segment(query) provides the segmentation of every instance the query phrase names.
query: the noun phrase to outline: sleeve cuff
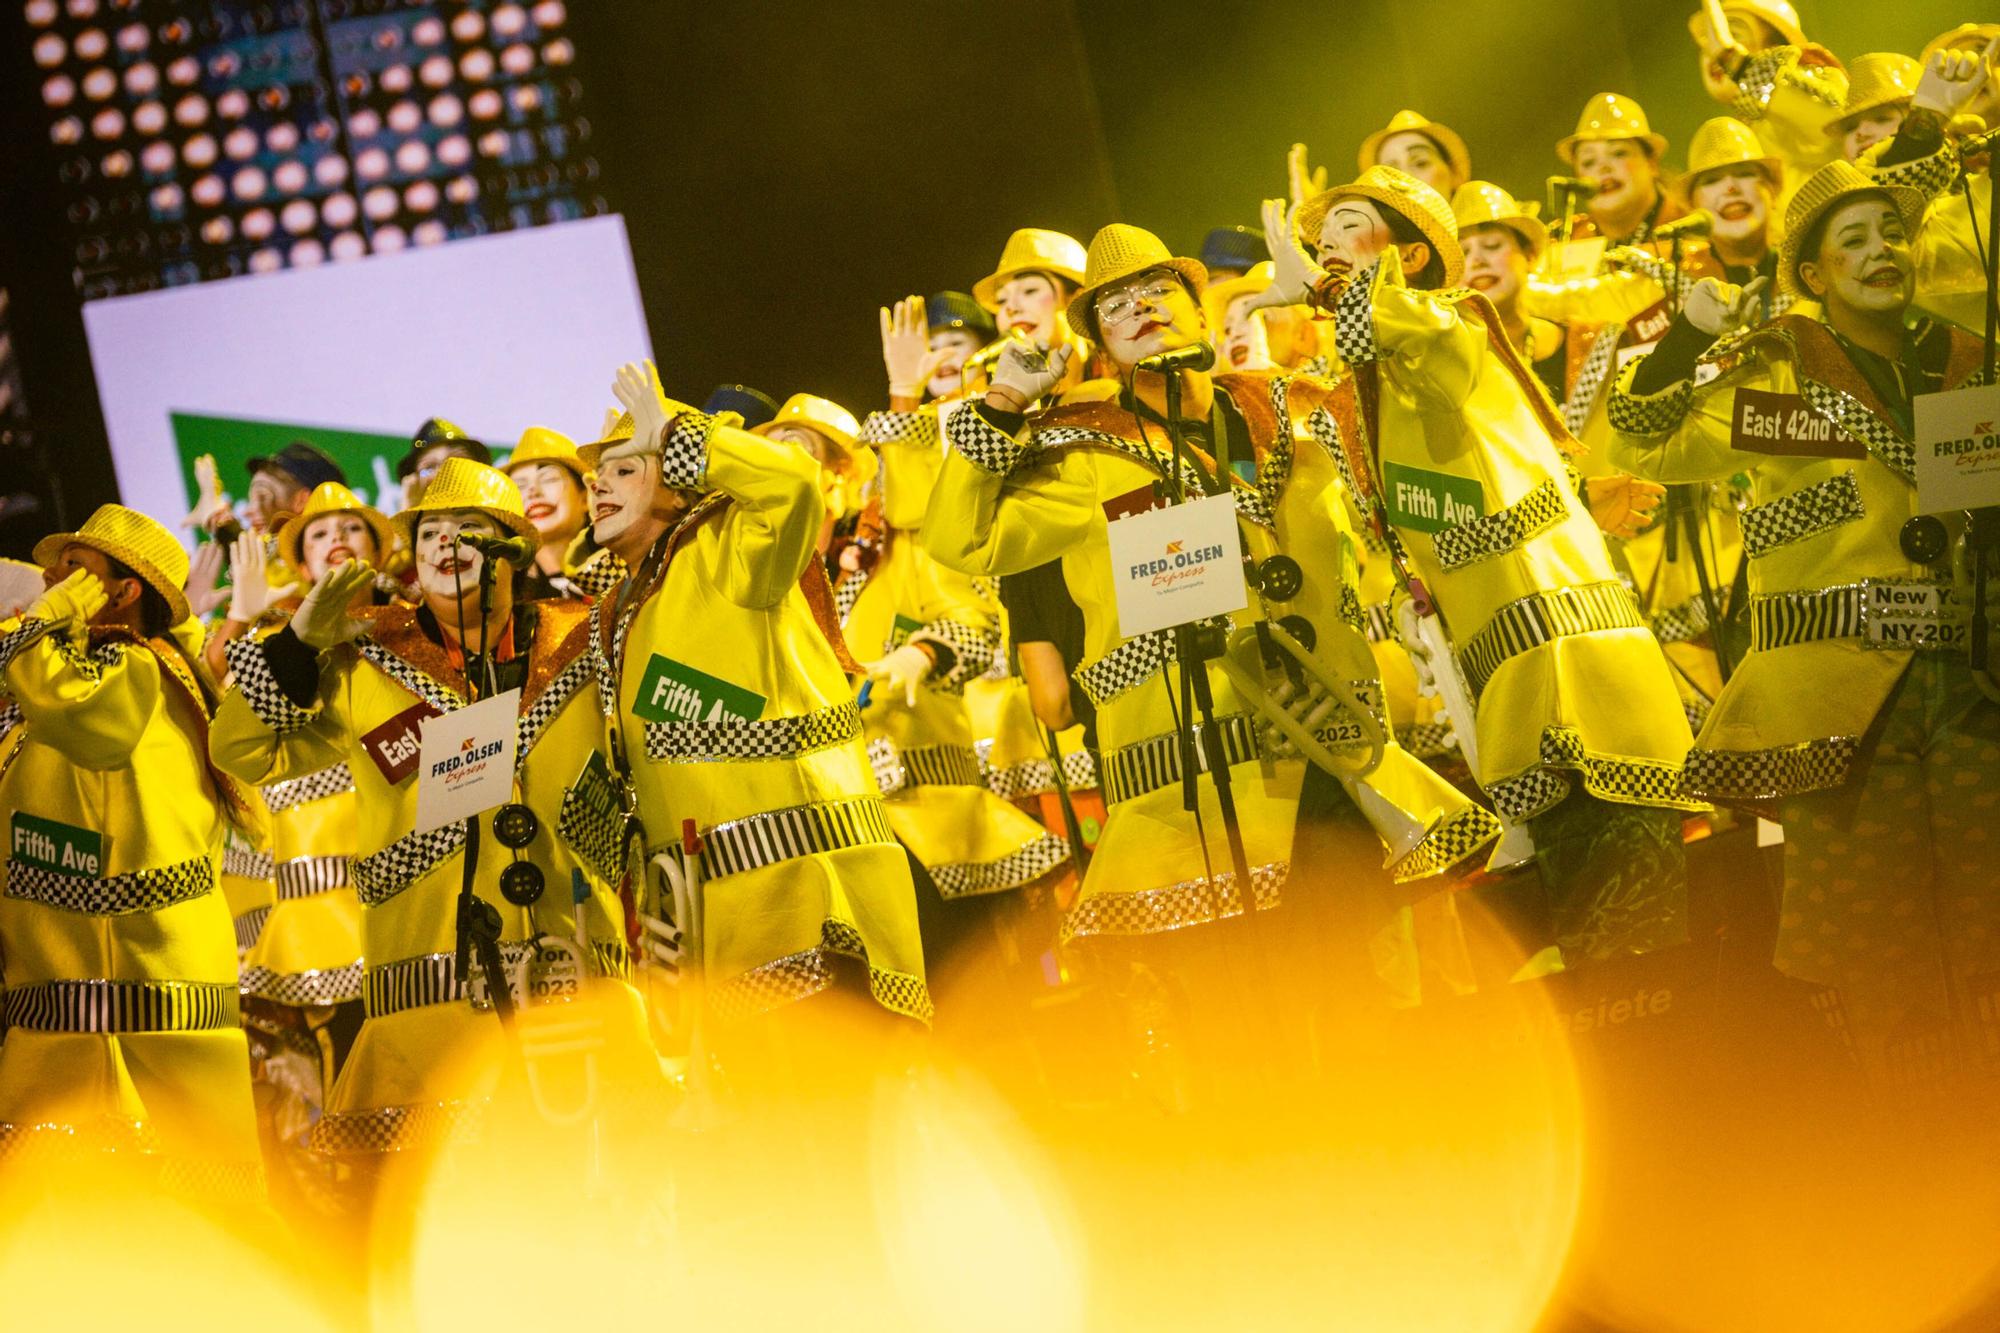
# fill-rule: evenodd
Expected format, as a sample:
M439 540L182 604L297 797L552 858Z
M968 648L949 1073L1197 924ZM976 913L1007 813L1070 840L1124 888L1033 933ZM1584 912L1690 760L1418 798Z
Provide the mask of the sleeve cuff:
M306 727L316 715L317 676L317 658L287 627L261 641L246 638L229 641L223 649L235 682L254 715L275 734L282 736ZM310 687L298 694L302 671L311 681Z
M1737 93L1731 107L1737 118L1749 124L1762 119L1777 85L1780 72L1796 53L1796 48L1782 46L1765 49L1752 55L1734 77Z
M0 673L2 675L20 653L56 628L56 623L48 620L24 617L10 627L0 625Z
M931 411L915 410L911 411L879 411L870 413L863 423L859 439L861 443L876 446L893 443L922 447L935 448L939 443L937 414Z
M1691 376L1680 377L1660 392L1648 393L1638 389L1639 373L1651 356L1659 356L1661 348L1633 362L1621 376L1609 400L1607 411L1610 427L1621 433L1640 436L1657 436L1666 434L1677 428L1685 417L1692 403L1694 385Z
M1379 268L1372 266L1354 277L1334 303L1332 311L1336 352L1348 366L1358 366L1376 361L1379 357L1373 318L1373 286Z
M945 430L951 444L966 460L982 470L999 477L1008 476L1025 450L1015 437L1025 419L1025 415L1003 412L980 403L951 413Z
M929 685L947 693L960 693L970 681L982 675L992 664L998 648L998 633L959 622L941 619L925 625L911 636L912 642L926 642L939 654L935 669L928 678Z
M705 489L709 441L719 421L717 417L692 409L685 409L676 415L664 429L660 449L662 484L674 488L696 490Z
M1668 389L1678 382L1692 379L1701 356L1718 340L1699 329L1686 319L1677 317L1654 349L1636 362L1640 368L1631 377L1631 392L1642 395L1656 394Z

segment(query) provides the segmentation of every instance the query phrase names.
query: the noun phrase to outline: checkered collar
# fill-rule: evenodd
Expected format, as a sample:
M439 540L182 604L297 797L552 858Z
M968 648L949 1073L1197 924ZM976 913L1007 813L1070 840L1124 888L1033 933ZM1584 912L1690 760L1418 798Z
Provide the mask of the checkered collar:
M362 655L440 711L452 711L468 703L464 673L453 663L439 637L433 637L419 608L393 604L377 608L368 617L371 629L358 643ZM529 662L522 699L523 711L533 708L556 681L569 679L568 669L588 648L590 628L586 605L568 599L524 604L515 611L516 649L524 649Z

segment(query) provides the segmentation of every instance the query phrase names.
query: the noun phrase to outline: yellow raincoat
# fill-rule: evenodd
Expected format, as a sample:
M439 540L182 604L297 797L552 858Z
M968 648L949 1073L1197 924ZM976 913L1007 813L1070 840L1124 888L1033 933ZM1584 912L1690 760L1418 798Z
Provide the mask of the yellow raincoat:
M262 1193L247 1044L239 1025L233 926L217 882L226 826L236 817L258 838L253 808L207 763L208 712L202 685L188 665L193 650L100 628L78 647L61 627L17 617L0 622L0 691L12 696L23 720L0 763L0 807L9 823L9 854L0 906L0 958L5 958L4 1041L0 1041L0 1155L47 1141L158 1152L167 1179L238 1194ZM198 643L198 629L189 621L175 637Z

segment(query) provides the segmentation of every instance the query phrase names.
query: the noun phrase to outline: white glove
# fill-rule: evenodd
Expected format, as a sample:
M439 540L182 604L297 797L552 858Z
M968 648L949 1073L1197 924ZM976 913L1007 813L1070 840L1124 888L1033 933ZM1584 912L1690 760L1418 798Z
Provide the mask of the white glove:
M2000 42L1996 42L1983 52L1944 50L1937 52L1923 71L1912 101L1912 107L1931 110L1949 119L1977 94L1985 82L1986 62Z
M1696 328L1712 337L1718 337L1756 321L1762 310L1761 297L1769 279L1761 276L1741 287L1711 277L1701 279L1688 294L1683 305L1683 314Z
M348 609L354 598L372 583L375 572L366 561L351 560L334 569L309 589L289 623L295 635L310 648L320 652L358 637L367 630L367 623L350 614Z
M73 644L86 641L88 622L108 604L108 590L100 579L87 569L78 569L62 581L46 589L27 610L26 618L45 621L61 627Z
M274 604L296 591L296 583L273 589L268 583L267 562L263 540L255 534L246 531L237 537L231 548L232 583L229 598L228 619L251 626Z
M1261 208L1267 248L1271 254L1274 270L1273 284L1251 300L1252 308L1298 304L1307 301L1316 287L1327 277L1327 271L1315 262L1294 235L1298 207L1288 209L1283 199L1266 199Z
M215 519L230 514L230 500L221 490L216 462L213 454L204 454L196 458L193 468L196 480L197 496L194 506L183 521L183 527L201 530L212 530Z
M649 360L642 363L626 363L617 371L613 387L614 398L632 415L634 423L633 439L642 447L657 450L661 447L664 431L669 419L669 406L653 362Z
M1419 694L1424 697L1437 697L1438 691L1434 669L1421 630L1422 617L1418 612L1414 601L1407 597L1398 597L1393 608L1399 639L1414 668Z
M1327 189L1328 175L1324 166L1309 171L1307 167L1307 146L1302 143L1293 143L1287 155L1287 168L1289 191L1294 208L1302 204L1309 198Z
M932 671L935 663L929 653L915 644L905 644L882 658L862 665L869 679L884 682L890 689L902 692L907 706L915 706L918 687Z
M1050 354L1025 341L1010 340L992 370L988 393L988 404L1010 411L1023 411L1050 392L1060 383L1074 353L1073 345L1064 342ZM1002 400L997 403L991 402L996 395Z
M880 308L880 321L883 355L892 397L921 398L937 366L944 358L943 351L933 352L929 346L929 334L924 297L914 295L897 302L893 308Z
M205 616L229 599L229 592L219 587L223 564L224 545L214 539L199 544L191 560L189 576L183 588L193 613L197 617Z

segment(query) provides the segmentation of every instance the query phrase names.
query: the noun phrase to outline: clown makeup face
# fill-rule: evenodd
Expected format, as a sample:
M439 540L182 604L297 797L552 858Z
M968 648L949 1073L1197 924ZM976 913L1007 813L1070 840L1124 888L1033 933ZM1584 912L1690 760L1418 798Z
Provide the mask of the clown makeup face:
M297 512L307 489L287 474L271 468L264 468L255 473L250 482L247 498L246 513L251 530L260 534L270 532L279 514Z
M1219 349L1223 362L1232 370L1268 369L1273 366L1270 334L1266 323L1267 312L1251 308L1260 293L1246 292L1230 301L1225 311L1223 334Z
M535 526L544 543L568 542L585 524L585 495L582 483L570 469L554 463L541 463L513 469L508 475L522 495L526 515Z
M1360 198L1334 200L1322 224L1318 241L1318 258L1321 265L1331 270L1359 271L1374 263L1392 244L1391 232L1373 201Z
M458 535L506 536L497 520L477 510L449 510L421 515L415 528L413 552L419 589L428 597L454 603L462 592L469 598L474 596L484 557L479 551L456 544Z
M1040 272L1017 274L1000 286L996 294L1000 307L996 319L999 332L1004 335L1018 329L1039 346L1049 348L1055 340L1057 322L1064 300L1057 280Z
M1915 266L1902 217L1886 198L1864 196L1835 209L1825 221L1814 256L1798 265L1806 288L1827 304L1830 315L1844 310L1871 320L1900 315L1913 297Z
M1095 297L1094 304L1102 346L1127 375L1138 362L1162 352L1180 349L1201 341L1207 334L1206 320L1194 295L1176 272L1165 268L1152 268L1105 286Z
M1713 235L1718 242L1763 242L1769 217L1770 193L1765 176L1755 165L1744 164L1707 171L1694 180L1690 189L1690 200L1696 206L1713 214L1716 219Z
M1460 237L1465 257L1465 284L1482 293L1503 311L1519 299L1530 265L1528 254L1514 229L1499 223L1483 223L1465 230Z
M660 489L657 459L650 455L629 455L600 463L591 486L593 539L601 546L610 546L650 509L656 492Z
M1447 158L1434 140L1421 132L1407 131L1392 135L1383 140L1376 155L1379 163L1402 171L1430 185L1448 199L1459 182Z
M928 344L932 352L942 352L943 356L926 386L928 392L934 398L944 397L958 391L962 384L962 367L967 358L979 349L980 343L976 335L961 326L934 329L929 335Z
M1846 160L1853 162L1873 144L1893 138L1899 130L1907 112L1909 103L1900 102L1871 109L1842 124L1842 153Z
M359 514L343 512L322 515L310 521L301 532L300 551L306 577L316 583L335 567L356 559L379 563L379 556L373 532Z
M1578 175L1592 181L1599 189L1588 205L1590 213L1614 216L1634 210L1649 210L1657 193L1657 167L1646 145L1639 140L1623 139L1604 141L1586 141L1576 146L1574 161Z

